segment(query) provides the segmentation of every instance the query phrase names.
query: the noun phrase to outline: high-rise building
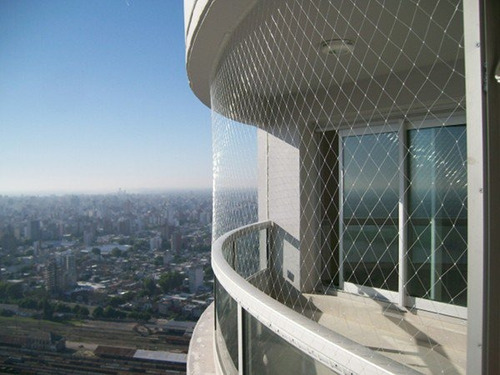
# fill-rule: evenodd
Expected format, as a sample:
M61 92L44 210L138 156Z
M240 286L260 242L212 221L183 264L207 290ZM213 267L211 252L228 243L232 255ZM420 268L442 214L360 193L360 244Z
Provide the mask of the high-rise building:
M61 256L63 256L65 280L64 279L64 284L65 290L74 287L77 283L77 273L75 256L72 250L68 250Z
M198 265L199 266L192 266L189 270L188 274L189 284L189 288L191 293L196 293L199 289L203 285L204 275L203 267Z
M90 247L95 241L97 236L96 235L96 227L93 225L86 225L83 232L83 240L86 246Z
M192 339L187 374L450 374L491 375L500 373L500 320L498 316L500 284L499 214L500 206L500 128L499 3L493 0L380 1L286 0L275 1L185 0L186 64L191 89L212 111L214 177L212 266L216 278L215 307L202 315Z
M128 236L131 234L131 223L130 219L126 218L120 218L118 221L118 232L123 235Z
M75 257L71 249L64 252L53 254L46 263L45 274L45 280L47 291L52 294L57 294L68 290L77 285L77 274Z
M161 236L155 236L150 239L150 250L152 251L156 250L160 250L162 245L162 241Z
M163 224L160 229L161 233L161 237L162 241L168 241L170 240L171 232L171 227L167 224Z
M31 220L27 223L26 232L26 237L31 240L34 241L41 239L41 233L40 220Z
M163 256L163 262L164 266L168 266L172 263L173 257L172 252L170 250L166 250Z
M61 279L61 272L62 274L61 266L58 262L56 256L50 257L45 267L45 282L47 291L51 294L57 294L60 290L60 285L62 284Z
M182 246L183 240L182 235L180 232L176 231L171 234L171 238L170 241L171 247L170 249L171 253L176 255L180 254Z

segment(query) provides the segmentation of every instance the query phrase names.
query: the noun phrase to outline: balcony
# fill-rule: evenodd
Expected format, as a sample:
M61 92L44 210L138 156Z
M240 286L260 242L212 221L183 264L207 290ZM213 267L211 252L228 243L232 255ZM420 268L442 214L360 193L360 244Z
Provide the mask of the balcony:
M212 263L217 280L216 290L215 333L216 361L225 374L283 374L296 373L298 368L305 374L465 374L467 320L444 315L440 313L417 310L408 311L377 297L348 293L341 290L331 291L320 295L299 293L281 274L280 257L276 254L283 241L289 241L275 224L268 221L241 227L222 236L213 244Z

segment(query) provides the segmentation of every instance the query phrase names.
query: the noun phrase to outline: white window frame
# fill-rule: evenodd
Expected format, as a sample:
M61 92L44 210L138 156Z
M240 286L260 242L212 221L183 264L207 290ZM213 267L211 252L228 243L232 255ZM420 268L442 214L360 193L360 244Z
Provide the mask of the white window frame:
M467 319L467 307L460 306L418 297L409 296L406 291L408 254L407 253L407 230L406 226L407 218L407 166L406 160L408 147L407 134L409 130L459 125L466 125L465 113L456 113L452 114L433 115L432 118L419 116L376 123L368 127L362 124L348 128L341 128L338 132L339 166L339 275L339 288L349 293L361 295L395 304L402 308L419 309L460 318ZM398 278L399 282L397 291L369 287L344 281L344 246L343 242L344 222L344 214L343 210L344 192L343 169L344 171L343 140L349 136L354 136L391 133L398 133L399 155L399 192L398 215Z

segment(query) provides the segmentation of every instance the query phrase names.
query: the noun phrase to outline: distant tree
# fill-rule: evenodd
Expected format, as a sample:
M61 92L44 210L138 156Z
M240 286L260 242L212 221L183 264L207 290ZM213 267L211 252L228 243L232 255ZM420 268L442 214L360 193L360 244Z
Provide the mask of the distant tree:
M131 319L143 321L147 321L151 319L151 314L146 312L143 312L133 311L129 313L128 313L127 317Z
M63 313L71 313L72 311L71 307L63 303L57 303L54 307L54 312Z
M135 251L145 251L149 250L149 242L144 239L136 239L134 242L133 246L132 244L132 249Z
M104 315L104 309L100 306L99 306L95 308L92 314L92 317L98 319L103 317Z
M52 320L53 318L54 307L50 303L47 299L45 299L42 301L42 318L45 320Z
M103 314L103 315L105 318L112 319L122 319L126 317L126 313L125 313L110 306L108 306L104 309Z
M23 284L19 283L0 282L0 301L6 303L16 301L24 297Z
M91 277L91 273L89 272L82 272L79 276L79 278L78 276L79 281L89 281Z
M113 307L117 307L122 304L125 303L124 298L123 300L122 296L115 296L110 299L109 304Z
M5 282L0 282L0 301L3 302L7 302L8 298L7 291L7 285L9 285Z
M103 311L103 316L107 318L113 318L116 316L114 316L116 311L113 307L109 306L107 306Z
M95 247L91 249L92 254L93 254L97 256L101 255L101 249L96 247Z
M79 315L81 310L81 306L77 304L73 307L72 311L75 315Z
M46 298L49 298L49 294L45 288L43 286L42 288L38 288L30 292L30 297L36 300L42 300Z
M193 250L196 252L209 252L211 249L211 245L198 245L200 246L196 246Z
M0 311L0 316L5 317L10 317L14 315L14 312L12 310L2 309Z
M18 306L22 308L29 309L37 309L38 307L38 302L36 299L32 298L24 298L18 302Z
M8 299L12 301L17 300L23 298L23 285L20 283L7 283L6 290L6 294Z
M176 264L184 262L185 258L182 256L177 254L175 255L174 255L173 259L173 263L177 263Z
M120 257L122 256L122 252L118 247L114 247L116 248L113 248L111 252L111 256L116 257Z
M83 306L80 309L80 311L78 315L81 317L85 318L89 316L89 309L87 307Z
M143 287L145 291L148 295L153 295L155 294L157 289L156 284L154 280L150 278L146 278L143 282Z
M154 265L157 266L162 266L163 264L163 257L161 256L156 256L154 260Z
M174 271L169 271L169 272L162 274L159 280L159 284L162 290L166 293L181 286L184 279L184 277L181 273Z
M121 245L130 245L132 243L132 239L128 238L121 238L123 239L119 239L118 243Z
M128 291L120 295L120 297L124 303L128 302L134 299L136 293Z
M0 239L0 247L7 251L13 251L17 248L18 244L18 242L14 235L11 233L5 233Z

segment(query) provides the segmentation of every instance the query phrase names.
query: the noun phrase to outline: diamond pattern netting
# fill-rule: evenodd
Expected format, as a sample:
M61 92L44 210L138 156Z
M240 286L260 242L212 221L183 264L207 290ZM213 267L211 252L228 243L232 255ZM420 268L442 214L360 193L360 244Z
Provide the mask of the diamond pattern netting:
M214 161L214 240L227 231L261 220L270 220L275 224L265 246L269 251L267 284L259 287L281 302L316 321L423 373L464 373L465 363L463 343L452 334L445 344L431 332L445 332L450 322L448 316L463 316L467 294L467 198L466 141L462 14L461 1L316 1L289 0L283 1L260 1L244 19L228 41L211 85ZM249 278L262 268L262 233L244 237L225 253L239 273ZM330 322L326 311L336 304L350 303L349 319L337 311L333 315L345 325ZM325 53L325 42L334 39L353 46L347 53ZM363 315L360 311L376 304L376 314ZM342 296L337 303L327 299L334 293ZM430 311L432 319L420 317L421 311Z

